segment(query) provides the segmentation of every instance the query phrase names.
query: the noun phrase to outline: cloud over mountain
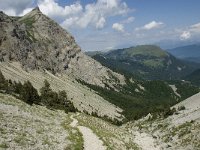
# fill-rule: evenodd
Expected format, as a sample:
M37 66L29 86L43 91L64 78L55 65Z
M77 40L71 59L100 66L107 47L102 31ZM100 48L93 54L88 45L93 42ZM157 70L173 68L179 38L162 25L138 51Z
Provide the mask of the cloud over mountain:
M164 24L165 23L161 22L152 21L148 23L141 27L139 27L135 29L136 31L145 30L150 30L159 28L163 26Z
M188 27L188 29L183 31L182 32L180 36L180 38L181 40L185 40L189 39L193 36L199 35L200 33L200 23L195 23L197 24L194 24Z
M107 19L107 18L120 15L124 15L128 13L130 10L125 2L121 2L121 0L109 0L111 1L105 0L99 0L95 3L93 3L87 4L83 9L83 6L81 12L76 14L77 15L72 15L68 17L63 21L62 26L66 28L74 27L81 28L85 28L89 26L92 26L98 29L100 29L104 27L106 23Z
M114 23L112 26L113 29L120 32L124 32L124 28L123 24L118 23Z

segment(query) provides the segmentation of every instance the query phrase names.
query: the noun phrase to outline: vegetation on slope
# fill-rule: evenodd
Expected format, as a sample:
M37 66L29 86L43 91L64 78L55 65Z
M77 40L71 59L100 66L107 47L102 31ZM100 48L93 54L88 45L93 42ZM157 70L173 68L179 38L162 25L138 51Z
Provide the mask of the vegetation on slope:
M121 88L119 92L112 89L103 88L98 86L88 84L83 81L78 80L80 81L79 82L98 92L99 95L110 102L123 109L123 114L126 118L128 120L135 120L140 118L148 114L149 113L166 112L167 113L170 109L171 106L188 97L199 92L198 88L193 86L189 86L187 89L185 85L180 84L177 89L181 96L183 94L183 98L177 96L172 89L168 84L162 81L134 81L134 83L127 81L127 85L126 85L122 87ZM122 120L125 121L127 120Z
M13 82L10 80L6 80L3 75L1 71L0 72L0 92L7 93L12 95L18 98L31 105L34 104L38 104L47 106L49 108L54 109L58 109L63 110L66 112L75 112L76 110L71 101L67 99L67 93L64 91L54 92L50 87L50 85L47 80L44 81L44 85L40 90L41 95L39 95L36 89L32 86L31 82L27 81L23 84L19 82Z
M199 86L200 86L200 69L199 69L197 70L196 70L192 73L189 75L185 77L185 80L189 81L193 84Z
M30 105L8 94L4 94L0 93L0 149L7 149L5 148L18 150L27 149L33 149L48 150L52 149L73 150L83 150L83 139L82 135L78 129L78 128L71 127L70 123L73 121L70 118L71 113L66 114L64 111L47 109L45 106L35 105Z
M196 62L200 63L200 45L198 44L192 44L194 45L190 45L179 47L177 47L172 49L166 50L175 56L179 58L194 62Z
M138 76L144 79L156 80L160 79L163 80L180 79L180 78L185 76L185 75L189 74L197 68L198 68L198 65L193 63L185 62L176 58L170 54L158 47L153 45L143 45L139 46L121 49L111 51L107 53L100 53L93 56L92 57L103 65L113 70L122 74L126 74L131 75Z
M167 52L163 51L160 47L153 45L140 45L135 47L134 47L131 49L129 49L125 50L128 56L141 55L151 56L158 57L166 57L168 55Z

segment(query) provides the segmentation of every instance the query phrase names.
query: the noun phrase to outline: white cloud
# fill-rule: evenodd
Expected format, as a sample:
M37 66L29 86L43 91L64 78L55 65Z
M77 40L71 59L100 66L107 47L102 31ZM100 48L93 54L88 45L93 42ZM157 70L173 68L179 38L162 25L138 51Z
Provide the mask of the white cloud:
M86 4L85 6L81 5L81 1L76 1L72 4L63 6L59 5L58 0L34 0L36 1L30 0L0 0L0 9L4 11L9 15L23 15L30 11L36 3L37 4L42 12L55 20L60 23L63 27L68 28L87 28L88 26L92 26L96 28L96 29L100 29L104 27L108 18L111 17L119 15L123 15L127 14L130 10L127 5L123 0L98 0L95 2ZM133 18L129 18L127 21L131 22Z
M67 27L68 28L74 25L74 22L76 22L80 19L77 17L70 17L66 19L64 19L66 20L62 22L61 26L65 28Z
M5 10L3 10L5 14L9 15L10 16L16 16L17 15L15 10L13 8L9 8Z
M124 27L125 24L128 24L134 21L136 19L133 17L129 17L126 19L119 22L121 23L114 23L112 26L113 29L120 32L125 32ZM124 33L124 35L127 35L131 33L129 33Z
M4 11L6 14L14 16L18 15L23 12L24 9L31 6L29 5L32 5L33 1L31 0L0 0L0 10Z
M68 6L67 5L65 6L61 6L55 1L57 0L39 0L38 5L41 11L45 14L59 21L62 21L66 19L67 17L67 19L73 16L79 15L82 11L83 9L82 5L78 2L75 2L75 3Z
M150 23L146 24L143 26L135 29L136 31L145 30L150 30L159 28L163 26L165 24L161 22L151 21L153 22L148 22Z
M200 23L195 24L190 26L190 31L193 32L200 33Z
M131 23L136 19L134 17L130 17L125 20L121 21L122 24L126 24Z
M191 37L191 33L188 31L184 31L180 36L181 41L182 40L186 40L190 38Z
M26 10L25 8L21 14L19 14L19 16L23 16L33 10L35 8L26 8Z
M103 28L105 25L106 21L104 17L101 17L97 23L96 24L96 28L99 29Z
M195 36L195 35L199 36L200 34L200 23L196 23L196 24L189 26L187 30L182 31L180 35L180 40L185 40L190 39L190 38Z
M112 26L113 29L120 32L124 32L124 28L123 24L118 23L114 23Z
M127 14L130 10L126 4L127 3L121 2L121 0L98 0L96 1L98 2L94 3L87 4L80 14L72 16L72 18L77 18L75 19L70 19L75 21L69 25L70 24L66 22L71 20L66 19L62 24L62 26L67 28L72 27L85 28L89 26L93 26L98 29L100 29L104 27L106 23L107 18L114 16ZM66 26L67 25L69 26Z

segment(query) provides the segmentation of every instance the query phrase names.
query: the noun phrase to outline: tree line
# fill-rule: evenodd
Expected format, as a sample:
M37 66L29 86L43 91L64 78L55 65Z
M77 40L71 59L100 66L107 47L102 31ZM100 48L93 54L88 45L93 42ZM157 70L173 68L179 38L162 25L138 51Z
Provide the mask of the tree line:
M30 105L35 104L39 105L43 105L47 107L47 108L64 110L66 112L74 112L77 110L76 109L71 101L67 99L67 94L64 90L62 91L56 92L52 90L48 81L46 80L44 80L44 84L42 88L40 90L40 94L39 96L38 92L33 86L30 81L27 81L23 83L10 80L6 80L0 69L0 92L5 93L12 95L21 100L29 104Z

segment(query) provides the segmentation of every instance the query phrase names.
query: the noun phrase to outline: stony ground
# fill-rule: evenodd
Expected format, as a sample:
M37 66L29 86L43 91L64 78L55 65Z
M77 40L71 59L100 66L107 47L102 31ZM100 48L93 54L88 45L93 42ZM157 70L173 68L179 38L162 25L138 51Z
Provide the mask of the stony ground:
M69 76L59 74L56 76L49 72L44 70L45 71L24 71L19 63L15 62L11 63L7 63L3 62L5 63L0 63L0 67L3 74L7 79L9 79L22 82L29 80L35 88L39 90L42 87L44 83L43 83L45 79L51 84L51 88L56 91L61 90L65 90L67 93L68 98L72 101L75 106L79 111L83 111L84 110L90 113L95 112L99 115L102 116L106 115L111 118L115 118L120 120L124 117L119 113L123 110L105 100L101 97L94 91L83 85L79 83L73 78Z
M70 124L71 120L68 115L61 111L55 111L44 108L46 107L36 105L30 106L19 100L12 97L8 95L0 94L0 149L5 149L3 148L19 150L36 149L53 149L51 150L60 149L67 149L69 148L74 149L77 145L81 145L78 147L82 147L81 143L82 137L80 132L75 128L71 128Z
M81 113L76 114L72 113L67 114L62 111L56 110L50 110L42 106L35 105L31 106L9 95L3 94L0 93L0 135L0 149L14 149L19 150L40 149L44 150L49 149L55 150L53 149L64 150L62 149L86 150L90 150L95 148L97 150L114 149L118 149L120 150L125 149L136 148L136 145L131 141L130 137L127 139L125 133L127 133L124 129L97 118Z
M129 122L119 127L101 119L81 113L69 113L67 114L62 111L56 110L50 110L42 106L35 105L31 106L9 95L4 94L0 94L0 149L17 150L33 150L37 149L46 150L84 150L89 150L93 149L98 150L163 150L200 150L200 125L198 120L189 120L183 123L177 124L173 124L173 120L176 116L179 120L181 116L186 116L188 119L188 113L197 111L190 111L188 106L185 110L177 112L177 115L172 116L165 119L158 118L154 120L150 119L147 117L134 122ZM187 105L193 107L187 101ZM199 108L196 104L195 108Z
M158 149L181 150L200 150L200 93L197 94L185 100L174 106L177 110L174 115L170 116L169 117L164 119L162 118L152 119L148 117L139 120L134 122L130 122L125 125L126 129L127 127L129 131L130 132L137 137L135 141L137 144L145 150L146 144L150 147L149 144L154 146L153 150L154 149ZM182 110L178 109L183 106L186 107ZM140 134L136 134L136 130L140 132Z

